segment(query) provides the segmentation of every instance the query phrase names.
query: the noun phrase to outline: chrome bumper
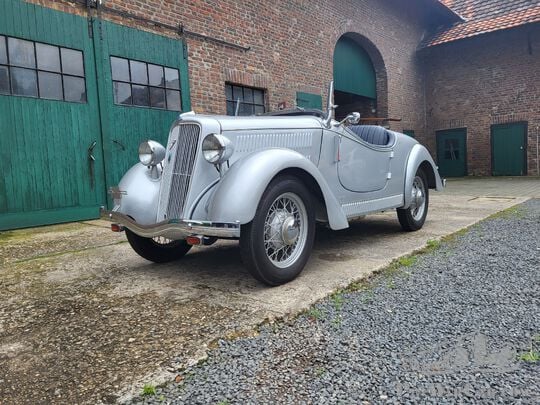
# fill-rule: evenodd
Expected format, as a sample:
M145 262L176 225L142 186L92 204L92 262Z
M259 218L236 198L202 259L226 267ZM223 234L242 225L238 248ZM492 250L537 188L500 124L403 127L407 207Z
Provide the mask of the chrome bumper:
M100 217L127 228L137 235L148 238L160 236L166 237L170 239L183 239L192 235L196 235L211 236L221 238L240 238L240 223L215 223L207 221L175 220L169 220L154 224L148 225L139 224L135 221L126 215L115 211L110 211L100 208Z

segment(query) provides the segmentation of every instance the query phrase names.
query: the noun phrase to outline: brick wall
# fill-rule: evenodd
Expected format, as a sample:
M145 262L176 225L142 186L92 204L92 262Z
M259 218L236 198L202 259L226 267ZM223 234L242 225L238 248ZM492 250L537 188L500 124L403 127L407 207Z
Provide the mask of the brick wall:
M290 107L295 105L297 90L321 94L326 100L326 88L332 77L334 47L340 36L348 32L356 33L372 46L371 54L382 62L378 68L378 114L404 119L402 123L394 123L392 128L400 130L404 127L415 129L419 135L423 133L424 119L421 65L415 52L424 31L423 11L397 0L286 0L275 2L264 0L222 0L218 2L210 0L177 1L167 0L106 0L106 6L170 25L183 24L187 30L207 35L250 48L249 52L186 36L189 49L189 67L192 107L196 112L224 113L226 108L224 85L226 81L267 89L267 107L274 111L283 100ZM156 31L153 27L137 21L104 13L101 17L141 29ZM28 0L33 2L68 11L73 8L69 0ZM175 36L175 33L158 30L162 34Z
M377 115L403 119L390 125L394 130L413 129L418 140L424 143L435 157L435 130L468 127L468 166L470 174L481 175L491 174L490 124L522 120L529 122L528 157L529 174L538 174L536 140L539 123L539 80L533 75L540 70L538 26L485 35L417 52L417 48L428 27L438 23L416 2L397 0L285 0L275 2L264 0L219 0L105 0L108 7L174 26L181 24L188 30L250 48L246 51L217 44L211 41L188 37L190 88L193 109L198 112L224 113L226 108L224 84L229 82L267 89L267 108L275 111L279 103L285 102L289 108L295 105L297 91L321 94L326 100L326 88L333 71L333 53L336 42L344 33L353 33L373 59L377 74ZM135 20L104 12L101 16L114 22L174 37L177 33ZM80 0L26 0L68 12L85 13Z
M459 128L467 127L468 143L467 151L469 175L491 175L491 125L512 122L528 122L527 162L529 175L539 175L537 167L538 157L537 145L540 123L540 24L515 29L489 34L444 45L421 52L426 64L426 91L428 134L420 139L435 153L435 131L440 129Z

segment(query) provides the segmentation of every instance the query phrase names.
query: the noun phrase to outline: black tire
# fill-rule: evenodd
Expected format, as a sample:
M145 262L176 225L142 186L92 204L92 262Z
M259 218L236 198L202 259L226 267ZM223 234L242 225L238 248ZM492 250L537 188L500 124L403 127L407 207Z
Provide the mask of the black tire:
M277 286L288 282L296 278L306 265L312 250L315 232L315 212L311 194L301 181L293 176L281 176L271 181L260 200L254 219L249 223L241 227L240 246L242 258L251 274L258 280L270 286ZM283 206L279 209L281 203L289 201L289 206ZM277 230L281 229L281 233L272 233ZM291 253L287 256L289 249Z
M125 231L129 243L135 252L142 257L150 261L157 263L165 263L180 259L191 249L191 245L187 244L186 240L174 240L167 243L161 243L151 238L145 238L138 235L127 229Z
M421 189L424 195L423 206L421 213L417 210L421 209L417 204L413 203L409 208L404 209L398 208L397 213L398 219L403 230L408 231L415 231L421 229L423 226L428 212L429 200L429 189L426 177L424 173L420 168L418 170L413 181L413 194L421 185ZM413 201L415 198L413 195Z

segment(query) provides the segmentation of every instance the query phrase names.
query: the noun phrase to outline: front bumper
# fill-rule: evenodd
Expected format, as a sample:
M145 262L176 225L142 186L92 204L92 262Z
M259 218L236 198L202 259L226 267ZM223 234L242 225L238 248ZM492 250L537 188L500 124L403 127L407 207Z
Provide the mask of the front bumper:
M184 239L189 236L195 235L210 236L221 238L240 238L240 223L218 223L206 221L186 220L167 220L159 223L148 225L141 225L126 215L119 212L106 210L102 207L100 210L100 217L122 226L130 230L134 233L142 237L151 238L161 236L171 239Z

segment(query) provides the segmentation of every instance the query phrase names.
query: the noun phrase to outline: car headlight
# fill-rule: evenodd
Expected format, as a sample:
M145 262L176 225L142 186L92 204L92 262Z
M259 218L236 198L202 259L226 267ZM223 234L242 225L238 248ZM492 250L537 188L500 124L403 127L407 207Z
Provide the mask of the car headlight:
M222 135L214 134L208 134L204 139L202 143L202 150L204 158L210 163L215 164L220 164L228 160L232 155L234 151L234 147L230 140L226 137Z
M155 141L149 140L141 143L138 150L139 155L139 159L142 164L146 166L154 166L160 163L164 158L166 153L166 149L159 143Z

